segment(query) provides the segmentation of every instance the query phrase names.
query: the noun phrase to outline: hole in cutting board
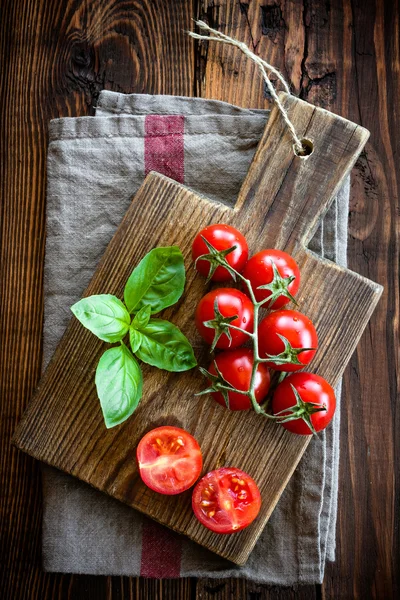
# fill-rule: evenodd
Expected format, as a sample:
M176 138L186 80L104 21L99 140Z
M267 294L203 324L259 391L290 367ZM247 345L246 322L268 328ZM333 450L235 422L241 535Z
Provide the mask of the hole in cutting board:
M312 141L305 138L304 137L301 141L302 146L302 150L297 150L294 146L294 150L295 154L301 158L306 158L312 154L314 149L314 146Z

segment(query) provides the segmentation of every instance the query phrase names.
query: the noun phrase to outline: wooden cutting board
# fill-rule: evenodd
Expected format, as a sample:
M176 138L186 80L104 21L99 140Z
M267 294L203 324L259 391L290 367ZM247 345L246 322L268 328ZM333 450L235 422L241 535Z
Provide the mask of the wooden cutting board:
M73 317L15 434L14 443L32 456L73 475L238 564L245 563L280 496L311 438L297 436L251 412L231 413L207 397L194 394L204 388L205 381L196 369L186 373L170 374L143 364L144 392L140 407L126 423L111 430L105 428L94 384L95 368L105 346ZM133 268L146 253L156 246L178 245L184 254L187 271L187 284L181 302L163 312L164 317L179 325L193 344L199 363L208 367L210 357L194 326L194 308L206 290L204 279L195 273L191 259L191 243L197 232L206 225L218 222L233 224L247 237L251 253L270 247L283 249L294 255L301 269L302 281L298 297L299 308L315 322L321 344L310 369L317 372L333 385L337 383L383 290L379 285L312 254L305 249L320 219L359 155L370 134L362 127L302 101L282 94L281 98L298 133L314 143L314 152L306 158L296 157L292 150L292 141L277 109L273 110L235 207L231 208L208 200L156 172L148 175L108 247L84 295L111 293L122 298L124 285ZM204 458L204 472L223 465L239 467L250 474L259 485L262 496L261 514L249 528L232 535L217 535L206 529L193 517L190 491L176 497L162 496L150 491L141 481L136 467L135 452L138 441L148 430L163 424L177 425L191 432L200 443Z

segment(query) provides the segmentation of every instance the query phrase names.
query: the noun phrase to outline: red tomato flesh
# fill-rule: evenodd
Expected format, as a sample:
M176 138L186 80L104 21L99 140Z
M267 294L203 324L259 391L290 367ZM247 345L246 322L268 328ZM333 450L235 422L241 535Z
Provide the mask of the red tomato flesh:
M318 337L314 326L311 320L303 314L297 311L284 309L272 312L260 323L258 331L260 356L263 358L267 355L278 355L284 351L284 342L277 336L279 334L286 338L294 349L309 348L318 348ZM301 364L277 364L272 361L265 363L271 368L278 371L285 371L290 372L300 370L312 360L317 350L307 350L298 354L297 357Z
M300 285L300 270L295 260L288 253L275 249L268 249L259 252L249 259L244 269L243 273L244 277L250 280L257 302L267 299L273 293L269 290L257 290L258 287L272 282L274 277L272 262L274 263L281 277L285 279L294 275L295 279L286 287L291 295L295 297ZM283 295L279 295L272 304L267 301L263 306L270 309L279 309L291 301Z
M216 250L221 251L236 246L235 250L227 255L226 259L230 266L231 266L241 273L248 258L248 246L245 238L237 229L225 224L214 224L205 228L198 233L193 242L192 249L192 256L194 260L203 255L210 253L203 239L203 236ZM232 280L232 276L226 268L218 266L212 277L212 281L227 281ZM205 260L199 260L196 264L196 268L199 273L206 277L208 276L210 269L210 263Z
M254 360L253 350L246 348L237 348L239 349L225 351L217 354L215 358L218 368L226 382L239 390L248 391L250 387L251 377ZM256 401L260 404L266 396L269 390L270 382L270 374L268 369L264 363L260 363L257 369L255 381L255 395ZM230 410L246 410L251 408L251 402L247 395L229 391L228 396L229 406ZM226 404L224 398L221 392L214 392L210 395L220 404L226 408ZM209 368L209 372L215 376L217 373L213 362Z
M196 518L206 527L214 532L224 534L233 533L243 529L252 523L259 513L261 505L261 499L260 492L254 480L246 473L236 468L230 467L224 467L210 472L201 479L194 489L192 497L192 505Z
M154 429L147 433L140 441L137 450L137 458L140 476L145 484L151 489L161 494L172 495L178 494L190 488L199 477L202 469L202 455L200 447L196 439L185 430L171 426L163 426Z
M232 317L237 315L237 319L231 321L231 325L241 328L244 331L253 332L254 316L253 304L245 294L238 290L233 288L221 288L212 291L205 295L200 301L197 307L195 318L196 326L200 334L205 341L211 345L216 334L216 330L212 328L205 326L204 322L215 320L215 301L217 301L219 311L223 317ZM231 341L225 333L220 336L216 344L216 348L225 349L229 348L233 349L238 347L245 343L248 338L247 334L230 328Z

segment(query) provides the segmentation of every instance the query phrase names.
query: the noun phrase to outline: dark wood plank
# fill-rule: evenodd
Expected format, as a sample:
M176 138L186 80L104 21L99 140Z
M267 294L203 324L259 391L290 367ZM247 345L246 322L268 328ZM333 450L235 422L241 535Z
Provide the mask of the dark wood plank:
M393 110L400 92L399 64L399 3L369 0L365 2L346 1L327 15L326 32L341 48L346 61L337 62L336 76L338 88L332 104L343 114L369 128L372 136L354 170L350 211L349 266L383 284L385 291L345 375L341 448L340 492L337 561L327 569L324 587L324 597L385 598L397 598L400 594L399 504L400 500L400 454L398 398L399 306L399 195L400 188L399 145L400 124L398 111ZM321 38L310 23L309 36L315 39L313 52L322 57L322 63L328 58L321 46ZM348 66L342 74L343 62Z
M107 600L176 600L193 600L195 592L196 580L187 578L183 579L161 580L141 578L113 577L108 579L107 592Z
M196 597L200 600L294 600L317 600L318 597L316 586L285 587L269 586L257 584L253 582L241 579L203 579L197 581L196 592Z
M2 598L86 598L95 600L111 596L106 579L45 575L40 568L41 499L39 470L37 464L11 447L10 438L37 383L40 375L43 298L42 286L45 220L45 168L48 123L51 118L89 114L100 90L104 88L124 92L171 93L189 95L193 94L193 47L183 32L191 25L192 3L181 1L167 4L162 0L132 3L101 0L85 3L75 0L5 0L1 5L1 60L0 87L2 91L0 134L2 151L1 165L0 300L1 305L0 328L2 339L0 346L0 392L1 414L0 425L1 461L0 472L1 500L0 587ZM182 584L181 599L190 597Z
M397 214L399 122L396 107L399 95L398 48L399 3L381 0L330 2L324 0L243 2L227 1L174 1L178 8L174 12L169 2L153 2L154 27L148 27L149 37L161 45L162 33L172 31L178 40L172 63L164 60L168 47L162 48L163 89L155 78L153 64L142 57L147 44L135 17L124 19L132 3L105 0L88 4L64 0L3 0L2 5L1 41L2 67L2 143L10 156L1 162L2 214L1 313L6 302L17 301L15 315L32 311L31 297L41 306L42 250L37 251L37 239L43 229L44 179L47 121L54 116L85 114L90 110L90 99L103 87L120 91L172 92L191 95L194 83L198 93L207 93L225 100L260 107L269 105L243 60L240 65L241 85L233 89L238 75L230 52L215 57L203 48L196 53L196 80L183 81L184 63L193 59L182 42L181 30L189 27L189 19L194 13L248 42L250 22L254 45L290 79L296 92L302 91L302 96L364 125L371 131L371 140L353 178L349 267L383 284L386 291L346 375L348 392L343 399L349 407L343 423L341 485L338 538L339 550L337 563L328 567L324 590L325 598L382 597L382 585L393 586L386 596L398 596L399 537L398 532L399 479L398 414L395 410L396 334L394 318L399 315L395 273L397 250L395 230ZM93 577L47 576L39 571L40 513L38 474L33 462L10 448L9 439L39 377L40 325L31 317L29 330L23 327L24 342L18 340L23 328L16 315L12 324L0 323L10 340L5 358L12 360L16 349L19 359L2 371L1 404L1 445L2 461L1 536L2 544L0 587L6 597L47 599L76 598L95 599L103 597ZM93 24L106 21L110 4L121 15L107 31L107 40L94 30ZM120 579L99 579L110 599L125 597L118 586ZM37 268L31 287L13 277ZM27 395L23 406L14 406L9 394L21 390ZM12 255L12 244L19 255L13 272L3 261ZM135 58L135 79L130 68L137 43L143 50L141 63ZM176 600L191 598L183 586L174 590ZM243 598L254 600L253 588L243 587ZM141 2L142 21L149 13L149 2ZM25 233L27 215L36 214L36 220ZM160 597L170 598L168 585L160 589ZM369 441L359 430L359 411ZM89 21L95 34L91 39L85 29ZM173 77L178 90L168 84ZM371 367L371 354L378 358ZM386 417L381 422L380 406ZM17 129L16 115L22 117ZM353 432L349 445L347 435Z
M302 98L360 123L371 131L370 141L353 172L350 214L349 267L383 284L385 292L346 372L343 399L344 414L342 425L339 516L337 562L328 566L322 593L327 598L387 598L399 596L400 539L399 534L399 451L397 398L398 394L398 332L399 302L398 289L399 137L400 129L398 111L393 110L399 96L399 3L380 0L332 2L309 0L296 2L268 0L262 3L201 2L201 17L227 34L239 37L279 68ZM202 95L236 102L243 106L268 105L254 88L256 79L234 50L226 47L204 45L200 51L198 85Z

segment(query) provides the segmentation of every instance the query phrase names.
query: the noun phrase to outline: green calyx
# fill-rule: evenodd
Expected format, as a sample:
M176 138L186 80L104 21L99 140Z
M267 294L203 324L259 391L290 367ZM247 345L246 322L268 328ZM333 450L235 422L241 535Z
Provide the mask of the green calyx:
M311 416L318 412L326 411L327 409L326 405L308 402L304 402L301 397L296 388L291 383L291 387L296 399L296 403L294 406L287 408L274 414L278 418L278 422L282 424L293 420L302 419L307 425L311 431L312 434L317 435L317 433L312 422Z
M234 281L236 281L236 276L235 272L231 268L225 257L236 249L236 246L232 246L232 247L225 250L219 251L215 248L212 245L208 240L201 236L209 251L209 253L200 256L195 260L195 266L199 260L205 260L210 263L210 269L205 283L209 283L217 268L221 266L227 269L230 273Z
M271 362L277 366L288 364L300 365L305 366L298 358L299 354L303 352L315 350L315 348L293 348L289 341L283 335L277 334L279 338L283 341L284 345L284 351L277 355L266 354L267 362Z
M296 305L298 304L295 299L288 289L291 283L295 280L295 276L283 277L280 274L277 267L273 260L271 260L272 269L274 274L273 279L270 283L263 285L257 287L257 290L268 290L272 293L263 301L263 303L268 303L269 307L272 307L274 302L281 296L283 296L289 299Z
M238 391L229 384L224 378L218 367L216 361L214 361L214 366L217 374L215 375L203 368L199 367L200 372L211 382L210 386L204 390L196 394L196 396L204 395L217 392L221 393L224 399L227 408L230 409L229 400L229 391L236 392Z
M232 322L238 318L238 314L230 317L224 317L221 313L218 306L218 301L215 297L214 304L214 319L203 322L204 326L215 330L214 338L211 347L210 351L213 352L221 336L225 334L230 342L232 341L232 338L229 326Z

